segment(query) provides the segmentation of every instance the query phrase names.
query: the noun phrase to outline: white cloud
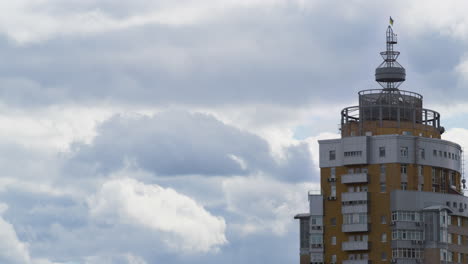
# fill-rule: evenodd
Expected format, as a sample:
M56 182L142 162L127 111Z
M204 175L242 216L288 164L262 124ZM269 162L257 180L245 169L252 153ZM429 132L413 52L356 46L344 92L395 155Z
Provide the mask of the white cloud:
M310 189L315 189L317 184L311 184L307 183L295 184L284 183L276 181L264 176L253 176L249 177L235 177L224 180L222 187L224 192L228 211L238 215L242 216L242 221L238 222L229 223L230 227L244 235L248 235L256 233L271 233L280 236L284 235L295 224L292 217L296 214L307 211L307 191Z
M17 42L22 44L44 40L57 35L76 34L89 34L105 32L150 24L163 24L176 25L197 23L217 17L222 16L227 10L235 8L250 8L254 7L261 8L276 8L293 4L300 8L310 8L313 2L300 0L295 1L281 0L257 0L241 1L225 0L221 1L207 0L201 1L197 0L171 1L137 1L130 9L128 4L122 3L115 3L109 4L104 1L69 1L65 2L50 0L35 1L27 0L17 0L13 2L5 2L0 5L0 9L4 11L5 16L0 17L0 30ZM128 13L117 15L112 14L112 9L129 9Z
M227 243L225 236L225 222L223 218L212 215L194 200L169 188L163 188L157 185L146 185L133 179L125 178L110 180L104 183L98 193L89 199L90 212L94 219L101 221L107 221L140 226L160 232L165 243L172 248L179 249L188 252L207 252L219 249L219 247Z
M17 264L53 264L49 260L43 259L35 259L31 258L29 253L28 244L20 241L12 224L8 222L0 215L0 263ZM4 211L8 209L8 205L2 203L0 206L0 214L4 214Z

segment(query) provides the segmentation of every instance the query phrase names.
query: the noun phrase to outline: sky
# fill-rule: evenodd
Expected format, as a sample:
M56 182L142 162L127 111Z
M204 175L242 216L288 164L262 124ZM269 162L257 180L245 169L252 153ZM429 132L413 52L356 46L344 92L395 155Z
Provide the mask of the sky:
M319 189L317 140L338 137L339 112L343 107L357 105L357 91L380 87L374 80L374 70L382 62L379 52L385 50L385 32L391 15L399 39L400 63L407 69L407 81L399 88L423 94L425 107L440 112L446 131L442 137L468 147L468 21L466 1L262 0L38 0L14 0L0 3L0 181L0 264L68 264L295 263L299 261L298 223L292 216L307 211L307 191Z

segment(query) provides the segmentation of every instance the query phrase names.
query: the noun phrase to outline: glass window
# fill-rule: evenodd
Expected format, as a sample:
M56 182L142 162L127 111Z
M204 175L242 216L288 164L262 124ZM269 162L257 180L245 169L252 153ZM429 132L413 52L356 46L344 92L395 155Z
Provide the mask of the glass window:
M386 183L381 183L380 186L380 192L384 193L385 191L386 193Z
M336 226L336 218L331 218L330 220L330 224L333 226Z
M402 184L401 182L401 190L407 190L407 183L403 182Z
M381 255L381 260L383 261L387 260L387 256L386 252L382 252Z
M331 190L331 195L332 197L336 197L336 184L335 182L331 182L331 186L330 184Z
M402 164L401 167L401 174L407 174L407 165L406 164Z
M437 156L437 150L434 149L433 152L433 156Z
M386 242L387 240L387 234L386 233L382 233L381 236L381 242Z
M336 236L333 236L331 239L331 243L332 245L336 245Z
M386 217L387 216L383 215L381 217L381 224L386 224Z
M386 155L385 151L385 147L379 147L379 156L381 157L385 157L385 153Z
M421 148L420 151L420 153L421 159L425 159L425 149Z
M331 178L335 178L336 176L336 169L337 168L333 167L331 169Z
M385 175L386 173L386 167L383 163L381 166L380 164L380 171L381 175Z
M329 153L329 160L335 160L336 158L336 154L335 150L330 150Z
M400 147L400 153L401 157L408 157L408 147Z

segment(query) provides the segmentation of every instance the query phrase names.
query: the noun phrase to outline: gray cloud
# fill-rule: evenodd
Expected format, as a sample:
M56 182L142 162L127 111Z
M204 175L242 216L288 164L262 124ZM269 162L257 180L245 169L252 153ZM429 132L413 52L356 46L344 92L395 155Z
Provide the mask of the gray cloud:
M309 178L313 167L308 145L304 143L286 148L284 152L285 158L279 161L275 160L268 144L265 140L256 135L225 124L211 116L199 113L192 114L180 111L170 111L161 113L151 117L137 115L132 117L115 116L99 126L97 130L98 134L91 144L76 143L73 147L74 151L71 160L66 167L66 171L73 171L79 168L86 168L82 173L97 173L106 174L121 169L130 163L135 163L138 167L152 172L156 175L181 175L194 174L219 176L234 175L245 175L261 172L267 173L286 181L302 181Z

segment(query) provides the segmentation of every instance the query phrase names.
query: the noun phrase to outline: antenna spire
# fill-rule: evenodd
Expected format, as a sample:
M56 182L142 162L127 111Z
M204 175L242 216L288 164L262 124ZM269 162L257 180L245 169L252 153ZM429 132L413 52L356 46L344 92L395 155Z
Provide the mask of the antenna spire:
M397 35L393 33L392 25L394 21L390 16L390 24L387 29L386 34L386 51L380 53L384 60L377 68L375 72L375 77L377 82L386 90L390 91L397 90L401 83L405 81L406 77L406 73L405 68L400 65L397 61L397 59L400 53L399 51L394 51L394 45L397 44Z

